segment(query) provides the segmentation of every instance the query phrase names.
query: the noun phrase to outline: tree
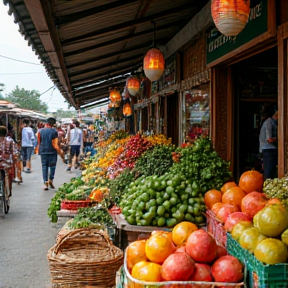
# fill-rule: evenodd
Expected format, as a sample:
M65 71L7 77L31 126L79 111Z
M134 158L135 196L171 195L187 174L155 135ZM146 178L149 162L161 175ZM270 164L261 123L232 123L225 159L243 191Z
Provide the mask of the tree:
M47 113L48 109L48 105L44 102L41 101L39 91L33 90L30 91L23 88L19 89L18 84L15 89L10 93L6 96L5 100L9 101L13 103L18 104L19 108L21 108L33 110L45 113Z

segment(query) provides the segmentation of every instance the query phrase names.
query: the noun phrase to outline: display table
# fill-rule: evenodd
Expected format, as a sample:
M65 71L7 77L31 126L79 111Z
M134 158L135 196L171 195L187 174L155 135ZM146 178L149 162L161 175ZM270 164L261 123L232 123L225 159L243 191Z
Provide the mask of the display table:
M148 226L144 226L130 225L125 219L124 215L122 214L116 214L110 213L111 216L117 228L117 236L118 244L117 246L121 248L123 252L130 243L139 239L145 239L149 237L152 231L158 230L165 231L170 231L172 230L166 227Z
M70 210L62 209L58 211L57 212L57 216L60 217L76 217L74 216L78 213L77 212L76 210Z

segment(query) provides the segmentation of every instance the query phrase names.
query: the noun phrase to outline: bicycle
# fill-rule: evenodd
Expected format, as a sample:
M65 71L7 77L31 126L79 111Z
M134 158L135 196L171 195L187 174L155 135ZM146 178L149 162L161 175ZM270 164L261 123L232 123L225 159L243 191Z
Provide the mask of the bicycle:
M7 169L1 169L0 172L0 214L2 217L9 212L10 205L10 201L9 180L8 171L5 170Z

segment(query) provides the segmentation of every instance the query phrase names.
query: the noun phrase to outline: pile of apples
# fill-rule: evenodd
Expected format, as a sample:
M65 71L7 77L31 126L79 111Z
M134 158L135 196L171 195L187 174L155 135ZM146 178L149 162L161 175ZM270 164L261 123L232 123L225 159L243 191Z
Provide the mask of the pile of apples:
M134 241L126 248L126 267L133 278L143 281L151 282L174 281L191 281L231 283L240 283L243 279L243 264L235 257L227 254L226 249L222 246L218 245L214 237L203 229L199 229L194 223L184 221L176 225L171 232L159 231L153 231L148 239ZM192 283L185 286L186 287L194 287ZM205 288L210 287L209 284Z

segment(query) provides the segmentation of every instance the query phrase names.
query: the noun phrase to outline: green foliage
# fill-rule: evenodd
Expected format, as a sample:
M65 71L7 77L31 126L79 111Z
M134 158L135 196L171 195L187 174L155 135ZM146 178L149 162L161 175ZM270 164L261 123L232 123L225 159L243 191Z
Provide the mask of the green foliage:
M172 154L176 149L174 145L157 145L151 149L144 152L136 162L133 171L137 177L143 175L145 176L154 175L160 176L167 172L169 168L173 165Z
M17 85L16 88L10 93L6 96L5 100L9 101L16 104L16 102L19 106L21 108L33 110L45 113L48 111L48 105L45 103L41 101L39 92L35 90L26 90L23 88L20 89Z

